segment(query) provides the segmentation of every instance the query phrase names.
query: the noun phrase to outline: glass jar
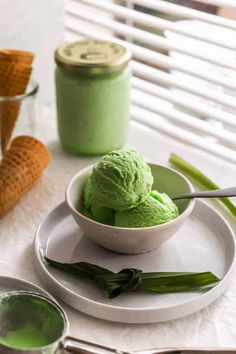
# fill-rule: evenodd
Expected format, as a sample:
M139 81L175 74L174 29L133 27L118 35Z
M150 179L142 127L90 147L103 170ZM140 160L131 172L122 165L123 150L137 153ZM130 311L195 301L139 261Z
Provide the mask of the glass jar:
M127 49L120 45L108 41L88 40L84 40L59 47L56 51L55 58L57 65L55 74L56 84L58 130L61 143L65 150L72 154L79 155L87 154L92 155L104 154L114 149L119 149L124 145L127 136L129 119L130 92L131 72L129 65L131 54Z
M25 135L34 136L36 128L36 99L39 88L38 84L34 80L30 81L24 94L13 96L0 96L0 117L1 135L0 139L2 148L5 147L5 148L9 147L10 141L15 137L21 135ZM0 154L1 157L1 151Z

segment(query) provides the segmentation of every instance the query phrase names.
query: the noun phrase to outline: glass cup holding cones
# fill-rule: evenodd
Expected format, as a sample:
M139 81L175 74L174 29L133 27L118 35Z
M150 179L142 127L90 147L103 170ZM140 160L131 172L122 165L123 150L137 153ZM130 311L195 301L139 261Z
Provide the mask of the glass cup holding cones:
M17 136L21 135L25 135L34 136L36 127L36 99L39 87L37 83L34 80L30 81L24 94L13 96L0 96L0 140L1 146L0 157L7 149L12 139Z

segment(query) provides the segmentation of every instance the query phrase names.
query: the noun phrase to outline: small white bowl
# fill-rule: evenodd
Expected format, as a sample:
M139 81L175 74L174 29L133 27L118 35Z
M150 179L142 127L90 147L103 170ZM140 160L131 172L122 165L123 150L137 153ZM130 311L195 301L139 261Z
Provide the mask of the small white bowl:
M178 217L164 224L149 227L137 228L131 228L117 227L99 223L90 219L83 215L83 193L85 184L93 169L93 164L77 173L71 180L66 189L66 201L69 208L74 219L86 236L105 248L119 253L130 254L137 254L147 252L160 246L172 237L185 222L188 218L194 207L195 199L187 200L189 199L176 201L180 214ZM168 167L154 164L148 164L151 168L154 179L154 183L152 189L160 192L164 192L171 197L177 194L193 192L194 190L192 185L187 178L180 173Z

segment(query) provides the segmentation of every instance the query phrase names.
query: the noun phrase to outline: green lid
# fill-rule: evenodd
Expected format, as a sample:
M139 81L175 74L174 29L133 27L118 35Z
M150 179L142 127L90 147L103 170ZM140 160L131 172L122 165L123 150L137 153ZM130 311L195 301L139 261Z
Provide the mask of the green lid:
M96 74L109 73L117 71L127 66L131 58L131 54L129 50L123 46L119 44L108 41L104 41L91 39L84 40L65 44L59 47L55 52L55 60L58 66L62 67L63 69L80 73L85 74Z

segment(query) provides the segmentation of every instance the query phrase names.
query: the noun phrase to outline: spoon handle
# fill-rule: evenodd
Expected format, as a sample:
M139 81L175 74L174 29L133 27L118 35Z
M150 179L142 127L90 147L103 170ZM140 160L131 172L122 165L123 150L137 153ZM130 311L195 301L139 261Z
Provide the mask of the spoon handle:
M230 188L220 189L207 191L203 191L186 194L184 194L178 195L173 197L172 200L184 199L201 198L215 198L228 197L232 197L236 196L236 187L232 187Z
M204 348L168 348L152 349L145 351L138 351L132 353L134 354L198 354L202 353L209 354L219 354L236 353L236 348L206 348L202 347Z

